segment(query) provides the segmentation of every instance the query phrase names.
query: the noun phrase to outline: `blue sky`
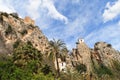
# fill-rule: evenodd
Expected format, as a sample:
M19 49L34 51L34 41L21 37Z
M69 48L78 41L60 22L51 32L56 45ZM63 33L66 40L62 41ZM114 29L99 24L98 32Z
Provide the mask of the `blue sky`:
M88 46L91 47L93 47L95 42L102 41L112 44L115 49L120 50L120 0L0 0L0 11L4 11L9 13L13 12L17 12L18 13L20 17L24 18L25 16L29 16L33 19L43 32L48 38L50 40L54 38L57 39L62 39L66 44L69 49L71 49L76 46L75 44L78 39L79 38L83 38Z

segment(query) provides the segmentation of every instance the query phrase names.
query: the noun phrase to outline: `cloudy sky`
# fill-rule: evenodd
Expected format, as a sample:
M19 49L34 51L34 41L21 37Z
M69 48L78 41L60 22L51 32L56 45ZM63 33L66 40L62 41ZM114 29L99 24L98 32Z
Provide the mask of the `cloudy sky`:
M112 44L115 49L120 50L120 0L0 0L0 11L9 12L7 13L16 12L18 13L20 17L24 18L25 16L29 16L36 21L36 25L40 26L39 27L48 38L50 40L54 38L58 39L62 39L66 43L68 48L70 49L76 46L75 45L75 44L78 39L79 38L83 38L88 46L93 47L94 43L99 41L103 41Z

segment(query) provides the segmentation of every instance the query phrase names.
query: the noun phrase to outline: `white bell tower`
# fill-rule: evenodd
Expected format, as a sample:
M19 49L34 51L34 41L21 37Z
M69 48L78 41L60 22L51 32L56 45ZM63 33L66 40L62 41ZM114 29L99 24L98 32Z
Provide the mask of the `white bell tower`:
M78 39L78 43L83 43L84 41L84 39Z

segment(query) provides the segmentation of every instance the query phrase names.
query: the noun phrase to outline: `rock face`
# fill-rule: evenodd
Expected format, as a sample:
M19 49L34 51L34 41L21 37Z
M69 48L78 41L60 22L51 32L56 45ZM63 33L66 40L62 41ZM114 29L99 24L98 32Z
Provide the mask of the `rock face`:
M35 26L34 22L31 18L30 20L30 17L27 17L24 19L19 18L17 14L15 13L9 14L1 12L0 13L0 53L11 53L13 49L13 45L16 41L20 40L24 42L30 41L33 45L33 46L39 50L43 53L45 53L45 51L47 51L49 47L48 40L37 26Z
M98 65L102 65L101 64L106 66L107 67L111 68L115 65L113 65L113 61L117 61L120 62L120 52L115 50L116 49L112 48L111 44L108 44L104 42L99 42L95 43L94 48L95 49L90 49L85 43L83 39L79 39L77 43L76 44L76 49L75 47L72 51L72 54L70 54L70 60L69 58L67 62L67 66L75 68L76 66L80 64L84 64L86 66L88 74L89 73L93 72L92 69L93 71L92 67L93 69L92 65L96 66L93 64L93 61L98 61L96 62ZM70 65L71 63L72 65L72 66Z
M90 73L91 71L91 55L89 47L85 44L83 39L79 39L77 43L76 44L76 49L73 49L72 56L73 54L73 60L72 58L73 66L75 66L81 64L82 64L86 65L87 71L88 72Z
M93 57L94 57L99 61L101 61L104 65L109 66L111 67L112 65L112 60L115 60L120 62L120 52L115 50L114 47L113 49L111 44L108 44L104 42L97 42L97 44L96 42L94 46Z

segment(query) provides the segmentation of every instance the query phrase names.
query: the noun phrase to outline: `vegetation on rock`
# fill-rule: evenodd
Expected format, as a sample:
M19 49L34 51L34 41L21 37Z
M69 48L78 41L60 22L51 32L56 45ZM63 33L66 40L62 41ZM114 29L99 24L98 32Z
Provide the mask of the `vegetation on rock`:
M7 35L11 33L12 33L13 30L12 29L11 25L8 25L8 27L5 32L6 34Z

